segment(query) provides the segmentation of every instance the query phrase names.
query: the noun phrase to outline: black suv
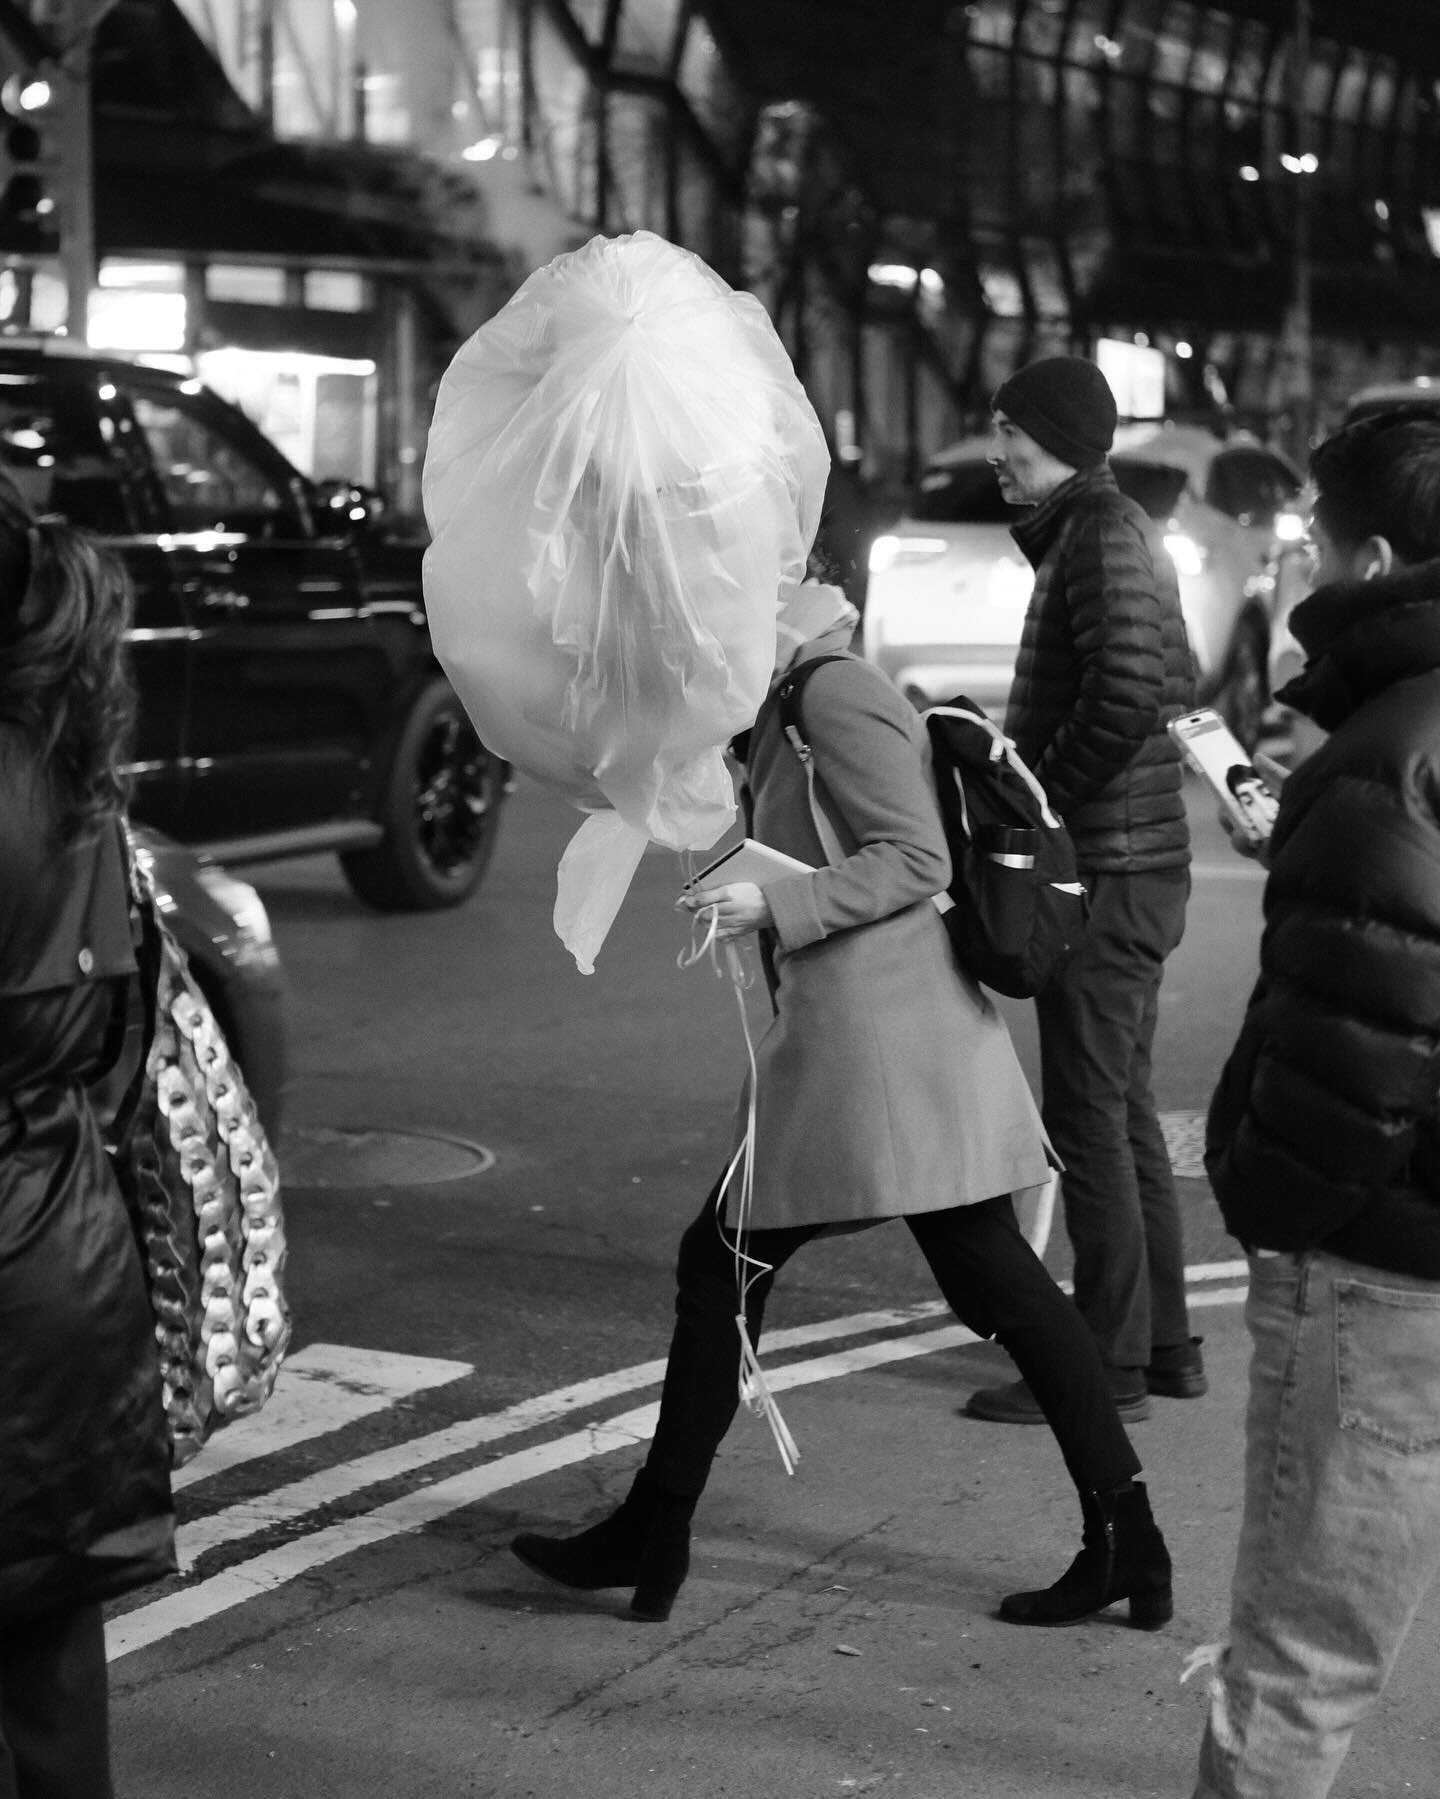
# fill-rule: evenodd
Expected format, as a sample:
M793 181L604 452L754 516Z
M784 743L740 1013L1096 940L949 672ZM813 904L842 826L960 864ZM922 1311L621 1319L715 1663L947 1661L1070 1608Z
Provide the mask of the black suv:
M192 379L120 360L0 343L0 461L37 512L56 512L111 542L127 563L137 595L133 654L141 701L133 811L139 820L218 860L245 862L323 850L337 851L353 891L376 907L400 910L453 906L472 892L491 856L510 770L478 740L431 650L422 601L421 544L385 534L378 497L344 483L313 483L302 476L244 414Z

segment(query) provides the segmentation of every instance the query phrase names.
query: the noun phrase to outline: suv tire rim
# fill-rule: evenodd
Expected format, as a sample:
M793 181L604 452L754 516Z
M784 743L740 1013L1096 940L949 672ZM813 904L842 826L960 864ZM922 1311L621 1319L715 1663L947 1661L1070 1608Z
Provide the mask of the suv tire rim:
M453 878L469 870L481 852L489 826L497 782L494 760L466 721L447 711L435 717L421 746L416 765L415 826L416 843L426 863L441 878Z

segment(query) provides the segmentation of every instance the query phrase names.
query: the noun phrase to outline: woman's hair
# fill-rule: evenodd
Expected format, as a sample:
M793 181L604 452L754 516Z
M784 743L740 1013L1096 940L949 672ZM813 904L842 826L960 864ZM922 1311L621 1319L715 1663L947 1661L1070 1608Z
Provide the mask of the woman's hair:
M1337 545L1354 548L1373 536L1384 537L1402 563L1416 564L1440 557L1440 414L1435 409L1401 405L1355 421L1319 444L1311 455L1310 468L1316 491L1314 516Z
M34 517L13 484L0 475L0 722L18 729L38 761L55 800L62 840L71 842L92 819L124 803L128 786L122 766L134 722L135 697L125 640L132 614L131 588L123 565L87 534L52 516Z

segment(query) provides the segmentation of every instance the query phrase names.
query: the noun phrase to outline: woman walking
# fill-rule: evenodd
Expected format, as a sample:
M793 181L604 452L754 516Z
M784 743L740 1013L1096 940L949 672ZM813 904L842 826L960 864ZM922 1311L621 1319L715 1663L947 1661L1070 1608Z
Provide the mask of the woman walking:
M856 616L836 588L805 584L782 604L776 676L749 739L746 803L750 835L813 869L760 887L742 882L699 891L684 903L710 917L722 941L761 931L776 1017L756 1049L754 1190L739 1247L751 1272L744 1303L750 1341L758 1344L766 1298L778 1270L805 1243L828 1232L903 1216L955 1315L1008 1350L1041 1403L1081 1498L1085 1539L1072 1567L1051 1587L1004 1598L1000 1615L1019 1624L1065 1624L1127 1598L1133 1622L1153 1629L1171 1617L1171 1567L1090 1331L1022 1237L1011 1195L1048 1179L1049 1159L1037 1112L1002 1019L976 984L956 967L932 896L946 888L950 868L920 718L875 667L846 654L811 672L804 690L805 733L814 755L816 822L804 766L781 728L779 690L790 670L847 649ZM627 1498L613 1515L571 1538L521 1533L512 1548L532 1568L573 1588L634 1587L631 1616L663 1621L687 1574L691 1516L738 1403L736 1179L721 1178L680 1243L674 1328L655 1436Z
M0 478L0 1421L0 1799L111 1799L102 1601L174 1570L169 1448L152 1320L139 1253L86 1088L110 1070L120 1047L135 966L119 820L120 759L133 708L123 649L130 604L123 574L89 541L57 520L32 521L12 485Z

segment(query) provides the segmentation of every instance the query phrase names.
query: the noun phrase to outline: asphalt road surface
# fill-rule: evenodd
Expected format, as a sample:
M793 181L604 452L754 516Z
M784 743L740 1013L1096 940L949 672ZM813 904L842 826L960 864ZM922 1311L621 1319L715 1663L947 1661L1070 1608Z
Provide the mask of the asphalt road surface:
M696 1541L706 1567L658 1634L616 1627L621 1595L576 1604L520 1571L503 1547L519 1520L583 1518L621 1491L649 1429L672 1305L674 1244L719 1168L745 1057L735 992L705 966L680 969L679 859L652 851L590 978L580 976L550 930L555 863L578 817L522 783L486 884L459 912L399 919L363 912L324 859L251 871L268 905L292 989L294 1073L283 1151L295 1348L267 1411L220 1434L179 1480L182 1575L123 1603L108 1623L121 1799L204 1795L619 1794L934 1794L1185 1794L1201 1703L1175 1684L1180 1651L1219 1631L1233 1533L1243 1392L1242 1272L1198 1168L1198 1123L1255 972L1262 877L1233 854L1199 796L1190 926L1164 985L1155 1077L1186 1210L1189 1258L1216 1391L1201 1405L1162 1404L1137 1439L1194 1569L1188 1639L1156 1647L1138 1631L1016 1632L987 1620L996 1581L1056 1575L1074 1548L1075 1519L1048 1433L955 1424L967 1387L1005 1377L1006 1362L943 1315L908 1233L893 1226L815 1246L787 1270L772 1304L766 1351L786 1413L801 1423L803 1477L786 1483L762 1424L742 1417ZM1370 1791L1403 1792L1433 1752L1401 1685ZM1013 1708L1038 1669L1047 1684L1033 1753L1015 1757ZM919 1653L927 1643L953 1674L973 1648L999 1685L961 1697ZM1005 1004L1024 1062L1036 1074L1029 1008ZM964 1430L964 1475L920 1453ZM945 1746L989 1745L964 1782ZM854 1691L836 1712L828 1694L839 1660ZM1058 1224L1047 1257L1063 1279L1069 1255ZM967 1553L955 1562L956 1507L965 1513ZM734 1687L741 1667L765 1676L753 1693Z

